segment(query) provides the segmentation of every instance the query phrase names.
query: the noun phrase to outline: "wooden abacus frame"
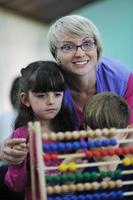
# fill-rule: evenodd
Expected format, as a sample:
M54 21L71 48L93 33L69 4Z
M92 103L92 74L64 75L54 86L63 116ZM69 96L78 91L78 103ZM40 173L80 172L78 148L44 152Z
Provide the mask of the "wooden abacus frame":
M45 165L43 153L42 144L42 139L45 140L50 140L57 141L57 140L61 141L65 139L67 140L71 139L72 140L76 139L77 140L81 138L92 138L96 137L100 138L102 133L105 136L112 136L116 133L123 132L133 132L133 128L119 129L115 129L113 128L109 130L110 129L106 129L100 130L98 129L94 131L90 130L86 131L77 131L61 133L62 132L56 133L52 133L48 135L44 134L42 136L40 124L39 122L29 122L28 126L29 130L30 153L30 160L31 178L32 198L34 200L36 200L35 197L36 190L35 179L34 154L33 139L33 134L35 138L35 139L37 158L37 166L39 182L39 187L40 191L39 192L40 196L40 200L47 200L46 178L45 174L46 170L49 170L60 169L56 166L46 167ZM80 164L76 166L79 168L83 168L91 166L98 166L105 165L105 162L98 162L94 163L90 163ZM84 156L83 153L74 154L69 155L69 154L64 155L60 155L59 158L67 158L71 156L72 158L79 157L81 157L80 158ZM133 156L131 159L127 158L121 161L114 161L113 163L118 163L116 164L122 163L126 165L128 165L131 161L133 165ZM119 144L131 142L133 142L133 139L129 139L125 140L119 140ZM124 196L133 195L133 191L129 191L131 192L126 192L125 191ZM123 174L133 174L133 170L129 170L131 171L123 171ZM125 180L124 185L133 184L133 180L131 181L126 181ZM106 165L108 165L112 164L112 162L108 161L106 161ZM118 184L122 184L122 181L121 183ZM116 183L111 183L114 184Z

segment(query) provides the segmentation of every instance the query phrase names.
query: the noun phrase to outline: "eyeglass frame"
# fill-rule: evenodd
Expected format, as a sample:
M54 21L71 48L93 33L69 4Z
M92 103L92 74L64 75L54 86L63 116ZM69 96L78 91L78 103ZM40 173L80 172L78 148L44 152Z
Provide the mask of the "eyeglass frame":
M90 51L94 49L95 46L96 48L96 42L94 41L89 40L91 41L84 41L79 45L74 44L76 43L71 42L69 43L69 42L65 44L64 44L60 47L56 48L59 49L64 53L68 53L76 51L75 52L77 51L79 47L84 51ZM83 47L83 43L84 45L86 42L90 43L92 45L89 50L89 47L88 49L84 49ZM68 50L63 50L64 45L68 45L66 44L70 45L68 44L72 45L74 47Z

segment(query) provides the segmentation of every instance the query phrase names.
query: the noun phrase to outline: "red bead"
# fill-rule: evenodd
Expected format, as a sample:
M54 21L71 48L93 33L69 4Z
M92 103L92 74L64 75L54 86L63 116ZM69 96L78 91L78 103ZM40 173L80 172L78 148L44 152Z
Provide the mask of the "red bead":
M130 153L130 149L128 148L124 148L126 149L122 149L123 156L124 155L129 154Z
M129 151L132 155L133 153L133 148L131 147L130 146Z
M86 150L86 157L88 158L92 158L93 157L93 153L92 152L88 150L87 152Z
M108 154L108 153L107 149L101 149L100 152L101 156L107 156Z
M57 160L58 159L58 155L56 154L51 154L51 160Z
M95 150L94 152L93 150L93 155L94 157L98 157L102 155L101 154L99 150Z
M115 149L115 153L118 155L122 155L122 150L120 148L116 148L118 149Z
M43 153L44 160L47 161L51 160L51 156L50 155L45 153L44 155Z
M115 149L108 149L108 155L113 156L111 155L115 155Z

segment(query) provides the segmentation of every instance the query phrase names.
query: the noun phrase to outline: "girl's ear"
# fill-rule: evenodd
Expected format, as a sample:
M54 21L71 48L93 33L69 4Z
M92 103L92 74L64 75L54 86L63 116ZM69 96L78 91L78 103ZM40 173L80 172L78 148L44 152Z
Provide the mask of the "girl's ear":
M23 104L28 107L30 107L30 103L28 95L24 92L21 92L20 96L20 100L22 103Z

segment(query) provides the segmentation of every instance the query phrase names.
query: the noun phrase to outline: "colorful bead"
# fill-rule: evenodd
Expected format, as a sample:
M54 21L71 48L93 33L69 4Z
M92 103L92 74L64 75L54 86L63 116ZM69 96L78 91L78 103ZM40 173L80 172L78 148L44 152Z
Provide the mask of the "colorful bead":
M77 170L77 166L76 163L72 162L68 164L68 167L69 171L74 172Z
M59 164L59 167L58 167L61 172L66 172L68 168L69 167L65 164L63 162L60 166Z
M122 159L124 160L122 161L125 166L129 166L131 163L131 159L129 158L124 158L126 159Z

